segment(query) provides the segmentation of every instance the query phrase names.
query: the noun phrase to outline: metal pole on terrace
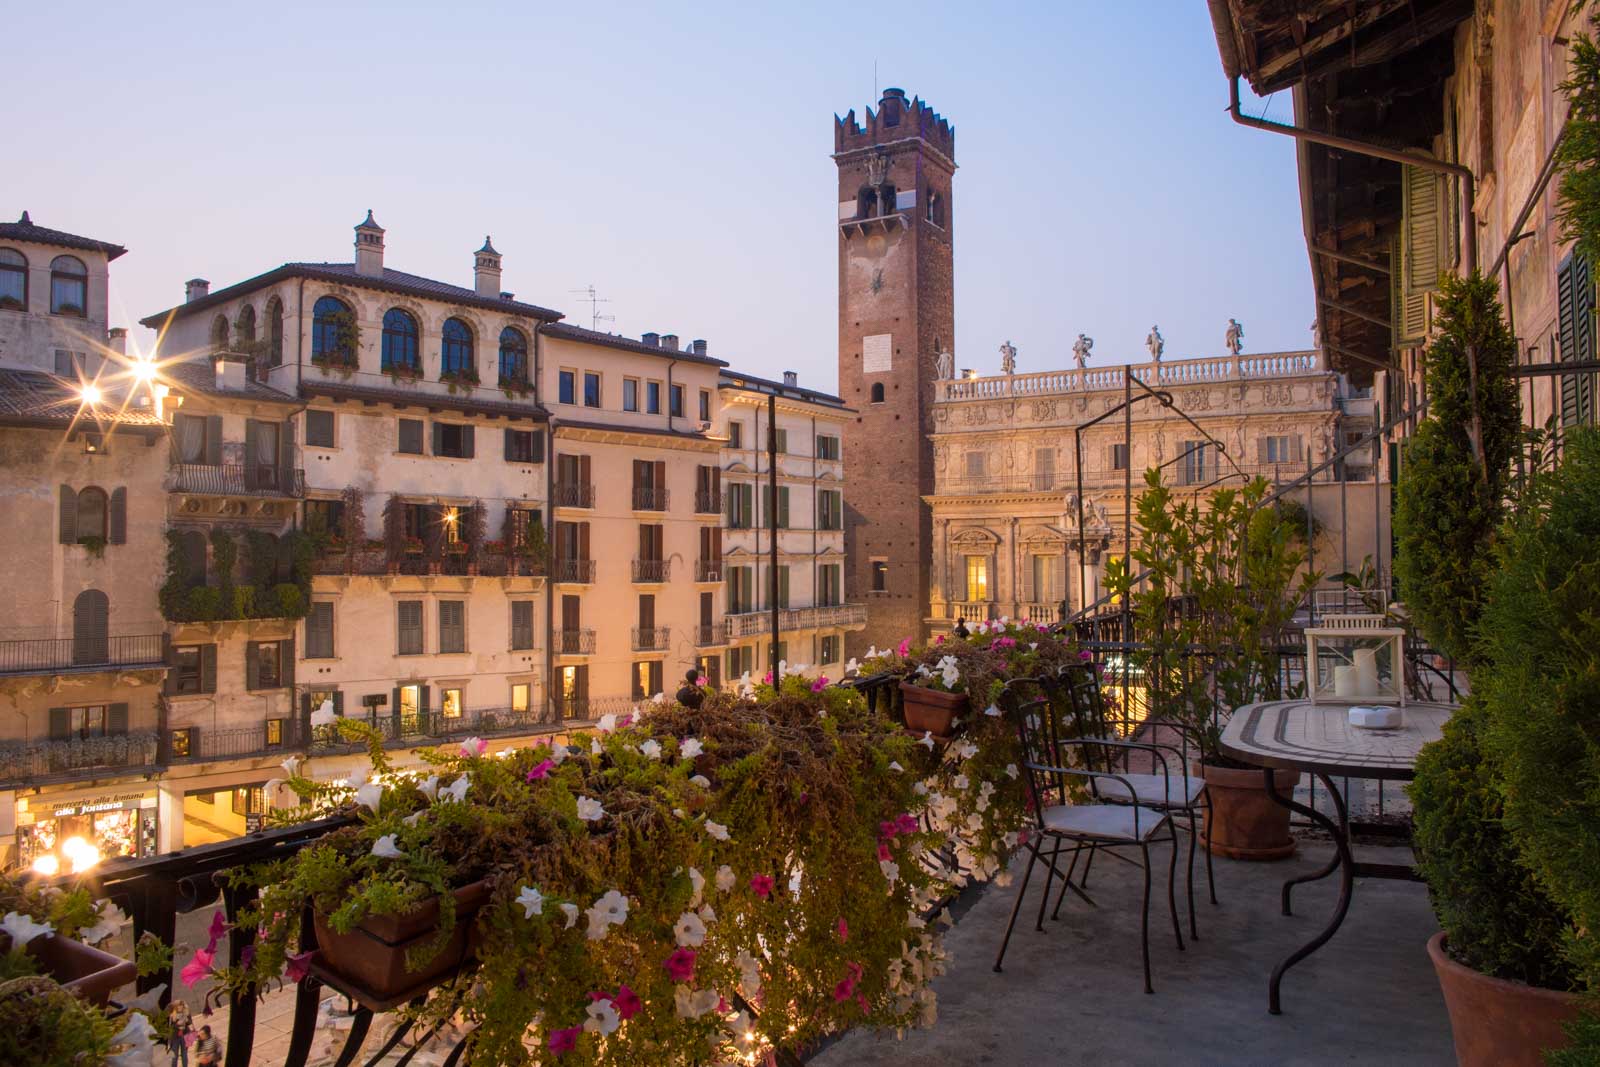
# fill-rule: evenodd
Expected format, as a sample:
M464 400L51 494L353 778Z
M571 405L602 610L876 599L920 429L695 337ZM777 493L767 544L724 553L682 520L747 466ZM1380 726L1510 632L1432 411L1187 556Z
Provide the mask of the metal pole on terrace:
M1124 465L1124 550L1122 564L1131 576L1131 505L1132 471L1131 430L1132 386L1134 376L1130 365L1124 376L1124 397L1123 408L1125 461ZM1131 620L1131 588L1121 599L1121 633L1123 642L1132 641ZM1123 658L1123 693L1128 694L1128 658L1126 653ZM1159 385L1159 364L1157 370Z
M779 555L777 518L778 509L777 448L776 415L776 392L768 395L768 438L767 442L769 483L769 497L768 514L770 563L769 568L769 602L771 614L770 665L774 685L779 684L779 657L780 623L778 568Z

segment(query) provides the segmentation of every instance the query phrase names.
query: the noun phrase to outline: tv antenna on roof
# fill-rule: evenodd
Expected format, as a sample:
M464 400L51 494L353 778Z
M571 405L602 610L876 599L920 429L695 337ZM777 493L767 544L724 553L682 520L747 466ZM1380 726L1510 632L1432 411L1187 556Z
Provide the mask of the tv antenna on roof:
M577 294L583 294L582 298L591 304L591 329L598 331L599 321L615 322L615 315L599 313L598 304L611 302L608 298L598 298L596 288L591 284L583 288L573 289L568 291Z

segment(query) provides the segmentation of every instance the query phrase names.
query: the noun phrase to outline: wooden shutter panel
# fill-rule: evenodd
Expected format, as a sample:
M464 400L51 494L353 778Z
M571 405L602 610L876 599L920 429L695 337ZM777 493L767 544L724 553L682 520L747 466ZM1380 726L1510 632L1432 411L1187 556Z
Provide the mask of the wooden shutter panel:
M659 493L664 492L666 485L666 466L665 461L655 461L652 465L652 479L654 489Z
M221 452L223 421L221 415L211 415L206 417L206 423L204 449L204 462L208 465L216 466L221 464Z
M111 544L126 544L126 503L127 495L125 487L118 487L111 492L108 521L108 539Z
M1396 345L1417 345L1425 339L1427 332L1428 295L1437 288L1443 263L1441 215L1441 174L1405 164L1402 168L1403 221L1398 242L1399 258L1390 260L1398 265L1391 316Z
M291 419L280 423L278 466L279 488L285 490L293 490L293 471L295 464L295 422Z
M1290 457L1292 461L1296 463L1303 462L1305 458L1303 450L1303 437L1299 434L1294 434L1291 439Z
M392 722L394 726L394 735L398 737L401 733L401 687L394 687L391 693L390 713Z
M257 420L247 419L245 423L244 470L245 488L254 488L258 483L257 442L258 434L258 425Z
M535 463L545 463L545 437L543 431L536 428L531 431L532 446L531 461Z
M291 689L295 686L295 665L296 643L292 636L279 642L280 654L280 686Z
M61 484L59 492L59 542L63 544L75 544L77 540L76 525L78 504L77 493L69 486Z
M430 424L431 428L431 454L435 455L439 455L441 451L442 435L442 428L439 423L434 422Z
M588 675L588 664L578 665L576 672L576 687L578 695L578 699L586 704L589 696Z
M513 460L513 441L517 431L508 428L503 431L503 459L508 462Z
M129 704L125 702L111 703L108 708L107 733L115 735L127 735L129 727Z
M586 486L590 485L591 481L591 457L588 455L582 455L578 457L579 479L580 483Z
M779 490L778 501L778 527L786 530L789 526L789 510L790 494L789 487L781 486Z
M257 643L253 641L247 641L245 647L245 658L246 690L255 690L259 688L259 649Z
M579 559L584 560L590 560L590 523L586 522L578 523Z
M201 645L201 673L200 688L202 692L212 693L216 691L217 683L217 646L213 644Z
M65 740L69 738L71 731L70 709L66 707L54 707L49 709L49 739L54 740Z
M475 427L469 424L462 428L463 442L463 456L466 458L475 458Z
M337 715L343 716L344 712L344 695L342 690L338 690L333 693L332 698L334 702L334 710Z

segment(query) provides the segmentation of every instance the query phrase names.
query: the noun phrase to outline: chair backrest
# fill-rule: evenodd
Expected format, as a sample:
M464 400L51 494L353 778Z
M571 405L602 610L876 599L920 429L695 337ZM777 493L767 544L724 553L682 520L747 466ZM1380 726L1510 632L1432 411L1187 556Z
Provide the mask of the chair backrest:
M999 701L1001 708L1016 728L1022 755L1023 772L1035 822L1042 827L1044 809L1067 802L1067 776L1054 769L1062 766L1057 743L1060 736L1057 716L1053 711L1047 684L1042 678L1016 678L1006 683Z

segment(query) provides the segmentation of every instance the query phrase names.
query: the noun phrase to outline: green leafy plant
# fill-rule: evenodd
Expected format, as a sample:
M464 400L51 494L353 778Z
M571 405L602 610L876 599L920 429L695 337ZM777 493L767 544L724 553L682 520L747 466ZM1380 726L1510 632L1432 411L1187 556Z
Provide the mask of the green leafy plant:
M330 350L314 354L310 361L325 374L336 373L347 380L358 367L358 354L360 350L360 327L352 312L342 310L333 313L329 318L334 331L334 342Z
M498 386L508 399L525 398L532 393L532 386L526 377L501 374L498 379Z
M396 383L414 383L421 380L422 372L419 366L408 363L390 363L383 368L383 373Z
M1438 335L1426 351L1429 411L1404 449L1393 522L1397 544L1394 566L1403 599L1420 632L1441 652L1465 663L1473 656L1471 633L1481 607L1483 591L1493 567L1493 540L1503 515L1512 462L1523 438L1518 390L1513 376L1518 348L1503 319L1495 282L1476 275L1463 279L1445 275L1440 284Z
M194 621L203 622L216 621L224 617L224 603L222 593L217 587L201 586L187 590L184 605L175 621Z
M1560 86L1569 103L1569 111L1557 157L1560 176L1557 186L1558 213L1563 239L1575 241L1577 250L1591 263L1600 263L1600 51L1589 34L1577 34L1572 41L1571 67L1568 78Z
M450 393L454 394L458 392L471 393L480 383L480 378L476 366L469 365L463 368L441 372L438 380L448 385Z
M79 538L78 543L87 549L92 557L103 560L108 541L104 536L92 535L86 535Z

